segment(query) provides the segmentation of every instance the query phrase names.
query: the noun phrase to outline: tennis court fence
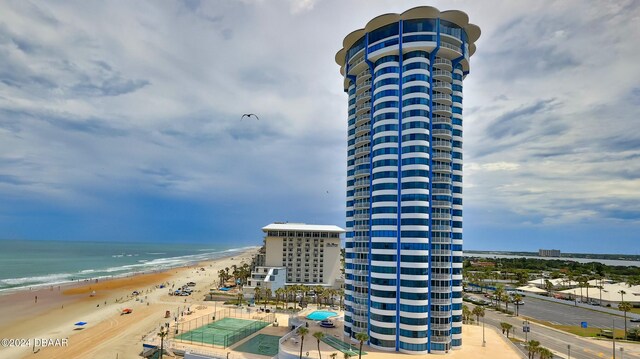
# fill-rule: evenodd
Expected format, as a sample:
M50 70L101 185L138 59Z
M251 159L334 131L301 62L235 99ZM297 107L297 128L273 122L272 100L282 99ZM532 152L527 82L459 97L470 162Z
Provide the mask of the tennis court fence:
M253 334L274 322L275 318L275 313L270 313L258 312L232 308L225 308L208 315L203 316L179 323L173 325L170 337L176 342L187 343L210 346L217 348L226 348Z

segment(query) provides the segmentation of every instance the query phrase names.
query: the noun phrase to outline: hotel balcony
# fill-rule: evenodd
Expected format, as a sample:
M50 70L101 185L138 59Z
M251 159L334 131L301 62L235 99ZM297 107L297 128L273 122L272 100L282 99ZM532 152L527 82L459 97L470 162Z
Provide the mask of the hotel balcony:
M452 87L451 83L448 83L440 81L435 81L433 84L433 90L438 92L450 94L452 91Z
M370 163L370 159L369 156L365 156L367 157L362 157L356 160L355 159L354 165L368 164Z
M432 131L432 135L439 138L447 139L451 139L452 137L452 131L448 129L433 129Z
M437 273L439 274L431 274L429 277L430 279L435 280L451 280L451 274L441 274Z
M460 45L455 45L441 40L440 45L440 49L446 51L443 51L443 54L447 53L451 53L452 58L453 57L458 57L462 55L462 49Z
M368 121L370 120L370 113L363 113L365 114L358 115L356 118L355 124L356 126L360 126L364 124Z
M432 261L431 263L431 267L434 268L451 268L452 264L452 262L444 262ZM434 292L446 293L451 291L451 287L433 287L430 289ZM436 290L433 289L438 288L446 289L446 291L441 291L440 289Z
M450 71L440 70L433 70L432 73L433 78L437 80L441 80L447 82L451 82L452 80L452 75Z
M434 114L446 116L451 116L452 114L451 106L448 106L436 104L432 106L432 110Z
M447 256L451 256L451 250L435 249L436 250L431 250L431 255ZM447 274L443 276L447 276L444 278L434 278L435 275L432 275L431 279L442 279L447 280L451 279L450 275Z
M360 114L366 111L370 110L371 106L371 102L368 101L356 106L356 114Z
M363 91L369 90L371 87L372 81L370 80L366 80L358 85L356 89L356 94L357 94Z
M435 160L445 161L449 161L449 163L452 159L452 157L451 152L436 152L432 154L432 158Z
M356 96L356 104L357 104L361 101L363 101L370 98L371 94L371 92L369 91L367 91L361 94Z
M429 326L430 329L435 330L447 330L451 329L451 324L437 324L431 323Z
M452 100L451 95L442 93L433 93L432 98L434 103L437 103L450 106L452 105Z
M355 142L355 146L359 147L369 142L370 142L370 140L369 136L365 136L356 137Z
M432 219L446 220L450 220L451 218L451 214L445 213L432 213L431 216Z
M447 173L451 172L452 168L451 165L445 164L436 164L431 166L432 171L437 172L443 172Z
M436 58L433 64L433 67L449 71L452 71L453 69L451 60L443 58Z
M360 190L354 192L354 198L356 199L360 199L369 197L370 192L368 191L370 190ZM367 217L368 219L368 214ZM355 220L355 217L354 218Z
M433 299L429 299L429 304L432 305L450 305L451 303L451 299L444 299L436 298L438 299L431 298Z
M362 135L371 131L371 126L369 125L363 125L361 126L356 127L355 135L358 136Z
M431 146L434 148L447 149L451 150L452 143L448 141L442 141L436 140L431 142Z
M448 117L446 117L436 116L432 118L432 124L444 124L451 125L452 123L452 119ZM448 103L451 104L451 102ZM447 96L449 95L444 95Z
M449 189L436 188L432 188L431 193L431 194L436 195L443 195L450 196L452 195L452 191ZM432 218L434 218L435 220L435 218L432 214ZM450 219L450 216L449 217Z
M356 156L363 154L367 154L371 152L371 148L368 146L364 146L366 147L361 147L356 149L354 153L355 157Z
M435 183L450 184L452 183L452 179L450 177L444 176L433 176L432 178L432 182Z
M370 171L369 169L359 169L361 170L357 170L354 172L354 176L357 178L362 177L368 175L369 175Z
M360 84L364 82L364 80L369 80L371 79L371 75L368 69L366 69L358 74L356 80L356 85Z
M449 336L431 336L431 342L434 343L447 343L451 342L451 337Z
M363 213L359 214L354 214L354 217L353 215L354 220L368 220L370 216L369 213Z

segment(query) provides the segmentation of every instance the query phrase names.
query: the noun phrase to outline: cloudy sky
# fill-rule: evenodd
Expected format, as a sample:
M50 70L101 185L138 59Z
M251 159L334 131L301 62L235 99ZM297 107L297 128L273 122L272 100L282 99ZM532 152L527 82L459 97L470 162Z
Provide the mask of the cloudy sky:
M640 254L640 52L640 3L636 1L430 1L251 0L233 1L40 2L16 1L0 2L0 238L92 240L206 242L254 244L261 240L261 227L275 220L344 225L346 169L346 123L347 101L334 57L346 35L379 14L425 5L465 11L482 32L465 85L465 244L467 249L535 250L544 247L576 252L614 252ZM261 120L239 118L246 112L258 113Z

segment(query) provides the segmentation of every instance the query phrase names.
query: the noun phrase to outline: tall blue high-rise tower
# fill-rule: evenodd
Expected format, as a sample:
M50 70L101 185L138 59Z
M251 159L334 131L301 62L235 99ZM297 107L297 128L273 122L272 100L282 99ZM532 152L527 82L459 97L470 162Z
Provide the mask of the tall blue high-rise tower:
M344 78L344 89L348 94L348 159L346 227L346 294L345 335L353 337L360 332L368 333L373 348L417 354L445 352L461 347L462 302L462 81L469 71L469 58L475 51L474 43L480 36L480 28L470 23L466 14L459 11L440 11L432 7L417 7L400 14L386 14L374 18L366 26L347 35L336 58Z

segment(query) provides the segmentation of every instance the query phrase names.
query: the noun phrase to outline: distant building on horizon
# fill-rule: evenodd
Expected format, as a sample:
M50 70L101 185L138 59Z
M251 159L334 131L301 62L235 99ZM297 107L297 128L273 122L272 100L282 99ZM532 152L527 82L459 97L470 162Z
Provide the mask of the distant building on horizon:
M538 256L543 257L561 257L561 251L556 249L539 249L538 254Z
M401 14L383 14L369 21L364 28L353 31L344 38L343 48L334 56L344 77L343 88L348 95L348 122L345 263L345 307L344 334L355 340L356 333L365 333L370 337L368 344L376 349L414 354L444 353L462 346L462 203L462 124L463 80L470 70L469 58L475 51L475 41L481 36L479 27L470 23L466 13L455 10L441 12L433 7L423 6L411 9Z

